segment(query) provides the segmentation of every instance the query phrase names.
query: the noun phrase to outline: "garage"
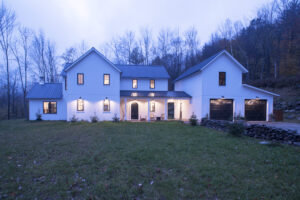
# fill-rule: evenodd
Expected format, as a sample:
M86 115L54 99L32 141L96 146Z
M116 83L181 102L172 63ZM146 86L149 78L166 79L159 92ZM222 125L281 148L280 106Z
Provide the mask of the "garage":
M245 119L249 121L266 121L266 114L267 102L266 100L250 99L246 99L245 102Z
M221 120L232 120L233 118L233 100L231 99L211 99L210 102L210 119Z

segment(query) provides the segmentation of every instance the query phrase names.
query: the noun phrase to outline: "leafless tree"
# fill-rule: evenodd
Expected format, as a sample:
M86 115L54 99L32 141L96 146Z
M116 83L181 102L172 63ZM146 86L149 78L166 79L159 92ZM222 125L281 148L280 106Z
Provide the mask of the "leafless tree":
M56 48L55 44L51 42L48 39L46 49L45 55L46 53L46 58L47 62L46 69L48 77L47 78L48 82L53 83L58 81L57 70L57 63Z
M10 64L9 60L10 48L12 40L12 37L15 26L15 21L16 19L14 11L8 9L2 2L0 10L0 43L1 49L4 55L5 65L6 69L7 85L7 118L10 119L10 92Z
M141 44L142 49L145 59L145 64L148 65L150 64L150 53L152 42L152 33L150 29L149 28L145 28L141 30L141 35L142 39Z
M31 57L33 62L38 72L35 71L35 75L36 73L39 77L43 77L45 82L47 76L46 63L46 41L44 33L41 30L38 35L36 34L34 34L33 41L32 40Z

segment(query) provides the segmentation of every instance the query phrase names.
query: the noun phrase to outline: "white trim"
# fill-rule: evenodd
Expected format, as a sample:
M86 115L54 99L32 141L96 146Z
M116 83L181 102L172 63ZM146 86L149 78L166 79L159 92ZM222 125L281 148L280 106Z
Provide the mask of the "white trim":
M240 67L243 72L244 73L248 73L248 70L243 66L232 56L225 50L224 50L221 52L214 58L208 63L199 70L202 71L211 63L215 60L221 55L224 53L228 56Z
M81 56L65 69L63 70L66 72L73 67L82 60L86 57L91 53L94 52L102 58L109 64L119 72L121 73L121 70L118 68L110 61L102 54L97 50L93 47Z
M246 84L242 84L242 85L251 89L253 89L261 92L275 96L281 96L275 93L270 92L256 87Z

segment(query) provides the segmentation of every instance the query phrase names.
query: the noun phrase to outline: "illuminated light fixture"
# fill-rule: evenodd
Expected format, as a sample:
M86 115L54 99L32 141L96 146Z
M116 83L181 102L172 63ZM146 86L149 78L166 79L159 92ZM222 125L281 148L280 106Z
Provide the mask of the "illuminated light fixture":
M137 92L133 92L132 94L131 92L131 96L136 97L138 96Z
M103 110L106 111L110 111L110 102L106 96L103 103Z
M151 92L151 94L150 92L148 96L153 97L155 96L155 93Z

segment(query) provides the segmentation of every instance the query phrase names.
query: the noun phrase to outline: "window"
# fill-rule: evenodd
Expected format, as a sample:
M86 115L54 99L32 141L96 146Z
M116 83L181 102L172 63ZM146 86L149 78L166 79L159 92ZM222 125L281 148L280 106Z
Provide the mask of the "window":
M46 114L56 114L57 112L57 102L53 101L44 101L43 106L43 113Z
M132 82L132 88L137 88L138 87L138 83L137 79L133 79Z
M84 74L82 73L78 73L77 76L77 84L79 85L83 85L84 83Z
M225 86L226 84L226 72L219 72L219 86Z
M67 90L67 76L65 76L65 90Z
M103 82L104 80L103 84L106 85L110 85L110 74L104 74Z
M84 111L84 100L80 98L77 100L77 111Z
M150 112L155 112L155 102L153 100L150 104Z
M155 87L155 80L150 80L150 89L154 89Z
M105 112L110 111L110 102L106 97L103 104L103 111L107 111Z

